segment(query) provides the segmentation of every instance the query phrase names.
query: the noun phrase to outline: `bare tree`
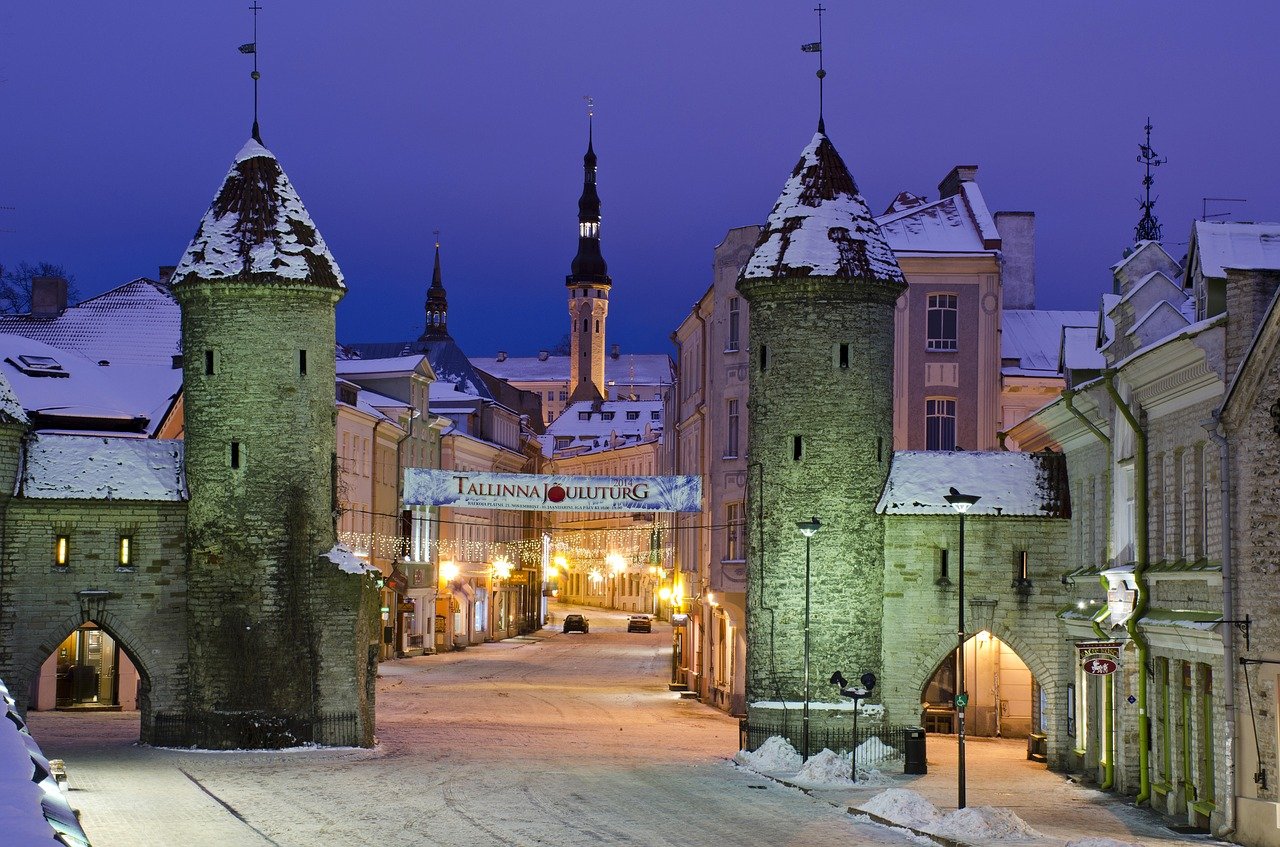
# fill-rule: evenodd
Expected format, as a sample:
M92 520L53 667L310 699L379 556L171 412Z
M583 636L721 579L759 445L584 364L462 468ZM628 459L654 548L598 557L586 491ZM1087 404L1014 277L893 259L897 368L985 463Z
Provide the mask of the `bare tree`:
M67 280L67 300L74 303L80 296L74 285L74 276L67 273L63 265L42 261L35 263L23 261L12 267L0 266L0 313L19 314L27 314L31 311L32 281L34 277L47 276L62 277Z

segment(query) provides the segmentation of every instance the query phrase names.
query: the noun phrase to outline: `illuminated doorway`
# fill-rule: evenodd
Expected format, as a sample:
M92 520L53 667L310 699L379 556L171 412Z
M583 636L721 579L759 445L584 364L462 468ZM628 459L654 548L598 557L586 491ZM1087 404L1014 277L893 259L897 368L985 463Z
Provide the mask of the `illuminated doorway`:
M118 642L93 622L87 622L71 633L45 661L31 693L29 708L33 710L93 710L132 711L137 709L140 676L136 668L120 648Z
M1027 666L1008 645L984 630L969 638L965 645L965 677L969 698L966 708L966 735L1014 738L1026 738L1038 721L1039 686ZM922 696L923 722L929 732L954 734L956 714L954 704L956 689L957 651L953 651L939 665L924 687Z

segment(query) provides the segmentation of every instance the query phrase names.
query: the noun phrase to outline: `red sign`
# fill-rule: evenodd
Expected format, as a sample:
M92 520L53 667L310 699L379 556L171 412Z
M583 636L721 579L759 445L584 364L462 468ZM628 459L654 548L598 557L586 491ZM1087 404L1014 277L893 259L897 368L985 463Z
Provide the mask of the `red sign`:
M1106 656L1088 656L1084 658L1082 665L1085 672L1092 675L1101 675L1103 676L1112 674L1116 671L1118 666L1115 660Z

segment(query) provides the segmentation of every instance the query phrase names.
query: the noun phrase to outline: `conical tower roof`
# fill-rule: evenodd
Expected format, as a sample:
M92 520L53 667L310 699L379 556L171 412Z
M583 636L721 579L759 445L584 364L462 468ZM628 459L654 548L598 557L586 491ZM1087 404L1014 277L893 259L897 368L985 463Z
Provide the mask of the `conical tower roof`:
M753 253L741 275L741 280L821 277L876 282L904 283L903 273L846 166L826 134L820 129L809 143L777 201Z
M345 289L342 273L302 202L274 155L257 141L250 139L241 149L172 276L175 287L194 280L230 280L266 284L300 284Z

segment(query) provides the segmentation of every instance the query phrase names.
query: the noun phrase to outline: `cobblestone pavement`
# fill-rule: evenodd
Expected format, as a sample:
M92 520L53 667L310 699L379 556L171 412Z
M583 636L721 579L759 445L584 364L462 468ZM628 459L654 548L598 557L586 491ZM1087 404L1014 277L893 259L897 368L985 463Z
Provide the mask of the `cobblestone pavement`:
M727 764L737 744L736 720L666 691L671 631L662 624L651 634L627 634L624 616L592 608L590 635L550 632L453 653L386 662L380 668L377 748L215 753L137 747L137 715L31 713L31 728L48 755L67 759L72 798L96 847L359 844L454 845L758 845L768 847L919 843L910 835L850 819L843 808L871 792L824 792L813 797ZM974 742L969 753L969 802L1011 806L1035 827L1054 835L1071 832L1136 840L1132 835L1157 831L1152 818L1019 759L1018 745ZM944 809L955 784L943 744L930 748L930 774L909 783ZM1142 840L1155 846L1182 839Z

